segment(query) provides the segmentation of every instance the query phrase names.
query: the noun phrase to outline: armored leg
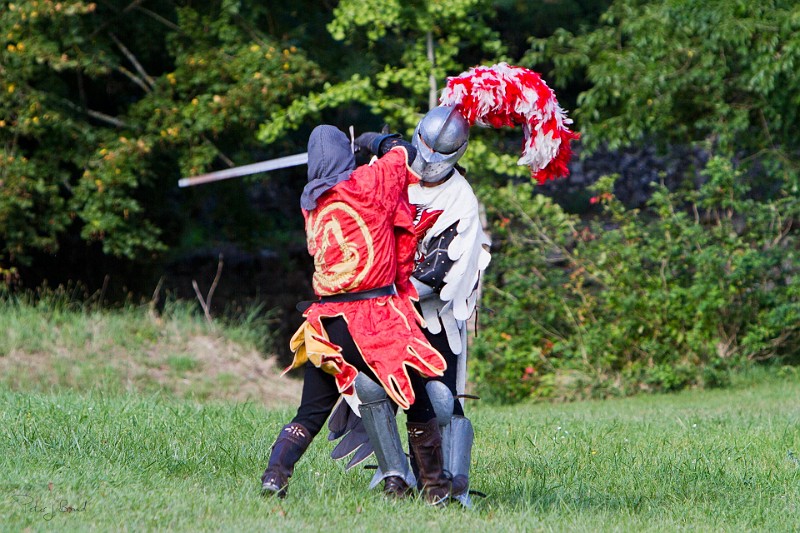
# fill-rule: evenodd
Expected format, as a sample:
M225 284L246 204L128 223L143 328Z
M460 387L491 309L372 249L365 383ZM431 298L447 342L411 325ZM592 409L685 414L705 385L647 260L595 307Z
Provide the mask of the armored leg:
M384 492L390 496L403 497L416 482L401 444L394 413L389 400L383 388L361 372L357 377L355 383L355 388L362 403L359 407L361 418L375 453L379 467L369 487L374 488L380 481L384 479Z
M463 476L450 477L445 474L442 447L442 438L436 418L432 419L426 423L407 423L409 444L419 470L419 479L424 496L429 503L436 505L446 502L450 497L455 497L467 491L467 479Z
M291 423L283 427L278 437L273 445L267 469L262 476L262 495L276 494L280 498L285 498L287 491L288 482L294 470L294 466L307 449L311 441L310 433L303 425L296 423Z
M442 451L445 471L455 478L463 479L467 486L463 493L453 496L468 509L472 504L468 489L472 445L474 440L474 432L470 420L462 416L453 415L454 398L448 387L441 382L433 380L427 383L426 388L434 408L442 437Z
M450 472L454 479L460 477L464 479L467 485L467 490L454 497L468 509L473 505L468 490L471 459L471 451L474 439L474 433L472 425L468 418L461 416L453 416L448 424L441 428L442 434L445 469Z
M430 380L425 386L427 392L434 410L438 424L441 426L448 424L453 414L454 404L454 397L450 390L443 382L436 380Z

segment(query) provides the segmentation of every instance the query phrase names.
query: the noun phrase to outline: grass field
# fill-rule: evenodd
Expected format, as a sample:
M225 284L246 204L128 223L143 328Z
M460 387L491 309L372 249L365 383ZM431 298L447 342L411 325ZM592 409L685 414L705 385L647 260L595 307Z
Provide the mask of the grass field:
M30 530L423 531L794 531L800 527L800 383L782 380L730 391L692 392L677 395L563 405L523 405L511 407L474 407L471 412L477 430L472 487L488 494L469 511L454 506L435 510L418 501L391 502L366 488L371 472L362 470L346 472L329 458L330 443L319 437L299 464L285 501L260 497L258 481L276 432L292 413L287 409L265 409L253 403L200 403L156 395L107 395L96 393L45 393L0 392L0 519L6 531Z
M249 348L232 348L237 343L202 325L179 326L150 317L138 326L107 323L101 315L36 325L40 315L10 318L7 309L0 313L0 332L22 327L27 331L0 343L0 531L483 531L797 531L800 527L800 380L793 371L777 376L743 379L733 389L567 404L529 404L501 407L476 402L467 407L476 429L472 487L488 494L469 511L455 505L439 510L416 500L393 502L366 488L372 472L360 469L347 472L327 457L332 447L321 435L298 465L286 501L260 497L258 481L279 428L291 417L297 382L278 379L274 364L244 399L206 375L217 364L245 374L254 368ZM197 337L213 345L217 360L198 354ZM235 375L227 379L238 391L247 383ZM30 379L24 362L39 358ZM124 332L125 342L111 342Z

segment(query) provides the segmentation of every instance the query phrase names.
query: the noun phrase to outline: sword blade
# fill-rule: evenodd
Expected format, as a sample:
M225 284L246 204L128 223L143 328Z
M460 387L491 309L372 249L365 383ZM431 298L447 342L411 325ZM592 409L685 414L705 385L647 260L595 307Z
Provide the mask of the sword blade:
M178 187L186 187L208 183L263 172L307 164L308 160L308 154L307 152L265 161L203 174L196 176L180 179L178 183Z

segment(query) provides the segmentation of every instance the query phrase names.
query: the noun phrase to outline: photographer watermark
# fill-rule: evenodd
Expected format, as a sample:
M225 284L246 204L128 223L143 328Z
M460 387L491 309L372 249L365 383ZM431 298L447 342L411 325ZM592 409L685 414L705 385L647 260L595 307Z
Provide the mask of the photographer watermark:
M53 491L53 483L48 483L48 492L43 495L39 495L32 491L20 490L12 495L12 499L26 512L32 513L38 515L45 521L49 521L59 515L63 514L82 513L87 511L89 504L88 499L84 499L80 498L76 500L63 497Z

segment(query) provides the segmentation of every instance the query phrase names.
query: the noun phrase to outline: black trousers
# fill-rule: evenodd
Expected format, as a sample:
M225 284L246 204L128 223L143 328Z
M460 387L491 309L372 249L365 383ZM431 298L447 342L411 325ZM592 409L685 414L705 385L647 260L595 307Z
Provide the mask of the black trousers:
M301 400L296 415L292 421L303 425L311 434L312 438L317 435L330 415L340 395L333 376L310 363L306 363ZM362 372L379 384L374 374L364 361L353 341L344 319L340 317L323 319L323 324L331 341L342 348L342 355L346 362L354 366L360 372ZM435 414L425 388L426 379L411 369L409 375L416 399L406 412L408 422L424 423L434 418Z

